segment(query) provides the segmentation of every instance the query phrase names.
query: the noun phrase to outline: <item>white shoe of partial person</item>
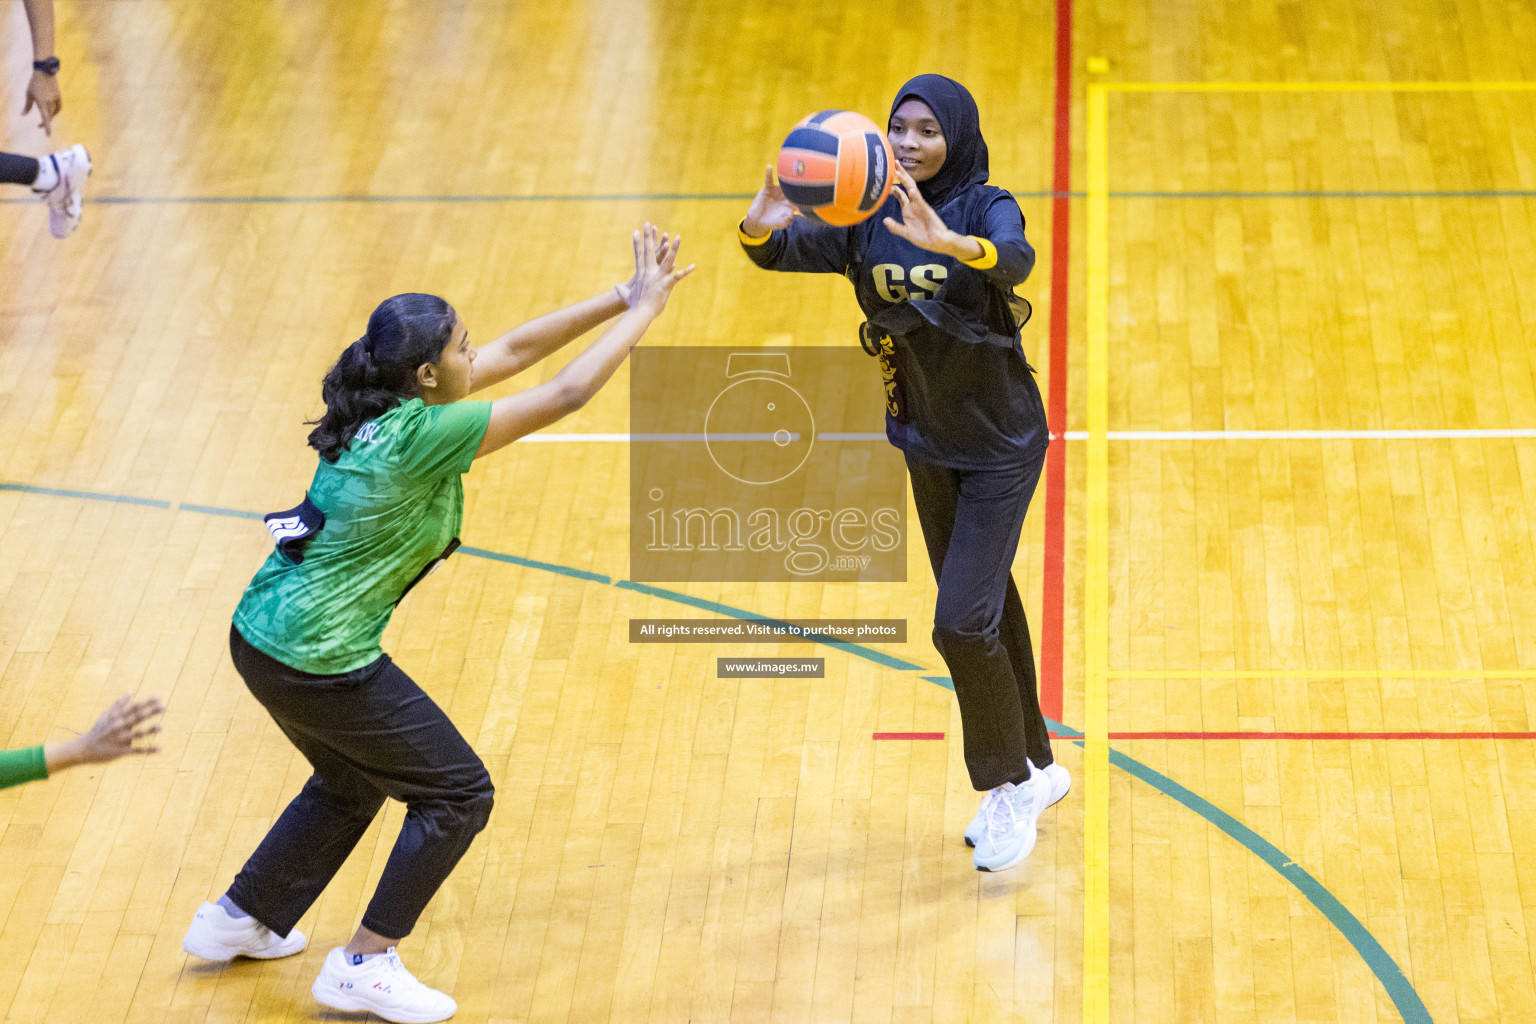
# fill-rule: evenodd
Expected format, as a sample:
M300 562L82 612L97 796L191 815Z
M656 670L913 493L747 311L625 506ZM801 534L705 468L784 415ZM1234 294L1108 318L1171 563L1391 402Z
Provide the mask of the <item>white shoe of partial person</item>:
M77 144L40 159L51 162L58 178L53 187L36 193L48 205L50 233L60 239L68 237L80 223L83 211L83 198L86 182L91 173L91 160L84 145Z
M339 946L329 953L312 987L313 996L326 1006L347 1011L368 1011L396 1024L427 1024L448 1019L456 1012L457 1006L453 998L420 982L404 967L395 948L391 947L384 953L364 958L357 964Z
M1037 774L1043 774L1049 785L1048 798L1042 811L1063 799L1071 787L1071 777L1069 771L1063 766L1054 762L1043 769L1038 769L1029 761L1033 778ZM975 847L984 831L988 802L998 790L989 790L984 796L980 807L963 834L967 847Z
M257 959L272 959L290 956L303 950L307 944L306 936L296 928L285 937L279 936L252 917L232 917L220 904L204 902L199 908L183 940L183 951L207 960L226 961L240 956Z
M973 864L980 871L1000 871L1017 865L1033 850L1037 836L1036 821L1050 794L1045 775L1037 773L1024 783L1017 785L1007 783L993 791L995 795L986 805L985 826L973 852Z

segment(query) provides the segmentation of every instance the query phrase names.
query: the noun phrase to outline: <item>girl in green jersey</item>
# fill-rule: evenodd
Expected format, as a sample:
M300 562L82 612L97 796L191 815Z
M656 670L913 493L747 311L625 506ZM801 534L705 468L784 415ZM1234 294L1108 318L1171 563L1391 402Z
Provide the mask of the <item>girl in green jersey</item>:
M470 348L465 325L443 299L423 294L396 295L373 311L366 334L344 352L321 385L326 410L308 439L321 458L303 504L266 518L278 545L250 583L235 613L231 633L232 657L247 686L313 766L313 774L218 901L200 907L183 943L186 951L208 959L281 957L303 950L307 939L294 927L345 860L388 796L407 804L406 819L360 926L346 947L332 950L311 990L319 1001L343 1010L369 1010L393 1022L446 1020L456 1010L454 999L415 980L394 950L488 819L494 791L486 768L441 709L379 648L380 636L402 596L455 548L463 510L462 476L474 461L577 410L608 380L664 307L674 286L693 269L675 268L679 242L646 225L634 238L635 274L628 283L514 329L481 349ZM492 402L463 401L470 393L512 376L615 315L618 321L547 383Z

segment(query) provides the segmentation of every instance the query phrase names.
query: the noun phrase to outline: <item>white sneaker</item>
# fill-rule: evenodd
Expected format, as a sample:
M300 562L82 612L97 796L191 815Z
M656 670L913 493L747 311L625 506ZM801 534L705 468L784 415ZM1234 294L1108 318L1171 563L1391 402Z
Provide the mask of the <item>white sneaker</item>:
M1071 787L1071 777L1069 771L1059 763L1054 762L1043 769L1037 769L1030 761L1032 771L1042 771L1049 784L1049 795L1044 808L1052 806L1066 796Z
M84 145L77 144L41 159L51 161L57 173L57 182L53 187L38 194L49 207L49 223L51 234L60 239L68 237L80 223L83 210L83 195L86 182L91 173L91 160Z
M984 794L977 812L965 830L964 835L965 844L969 847L975 847L985 831L987 813L991 802L999 791L993 788Z
M285 937L280 937L252 917L234 918L220 904L204 902L199 908L183 940L183 951L208 960L225 961L241 956L258 959L271 959L285 957L302 951L308 943L302 931L294 929Z
M390 947L385 953L369 957L356 964L351 963L343 948L337 947L328 954L321 971L312 986L312 993L318 1001L333 1008L350 1011L366 1010L397 1024L427 1024L448 1019L456 1012L457 1006L453 998L418 981L403 965L394 947Z
M973 853L973 863L978 870L998 871L1013 867L1024 859L1032 850L1037 838L1036 820L1050 794L1044 775L1039 775L1020 785L1005 784L992 792L996 794L987 806L984 828Z
M1043 769L1036 768L1031 760L1030 765L1033 779L1035 773L1042 773L1049 783L1049 794L1042 811L1063 799L1070 789L1071 779L1069 771L1063 766L1054 762ZM980 839L985 828L986 814L989 801L996 790L991 790L984 796L980 807L963 834L967 847L975 847Z

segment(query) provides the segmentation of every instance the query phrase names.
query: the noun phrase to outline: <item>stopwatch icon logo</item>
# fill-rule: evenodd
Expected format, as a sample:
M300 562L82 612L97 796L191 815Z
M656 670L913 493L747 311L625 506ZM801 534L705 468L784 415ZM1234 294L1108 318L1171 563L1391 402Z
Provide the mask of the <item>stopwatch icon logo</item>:
M808 458L815 441L815 424L811 409L799 392L789 384L790 366L788 353L733 353L728 357L726 377L731 381L713 400L705 418L705 444L712 460L722 472L741 483L763 485L779 482L799 470Z

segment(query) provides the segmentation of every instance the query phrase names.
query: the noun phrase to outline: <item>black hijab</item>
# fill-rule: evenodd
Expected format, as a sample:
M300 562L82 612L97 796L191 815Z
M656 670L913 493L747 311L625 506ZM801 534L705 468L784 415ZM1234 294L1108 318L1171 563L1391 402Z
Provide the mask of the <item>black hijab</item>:
M945 138L947 153L943 165L933 177L919 184L920 192L930 205L937 208L970 186L984 184L989 178L988 150L979 128L979 111L973 98L965 87L952 79L937 74L924 74L913 78L901 87L891 108L890 118L905 100L916 97L933 111Z

